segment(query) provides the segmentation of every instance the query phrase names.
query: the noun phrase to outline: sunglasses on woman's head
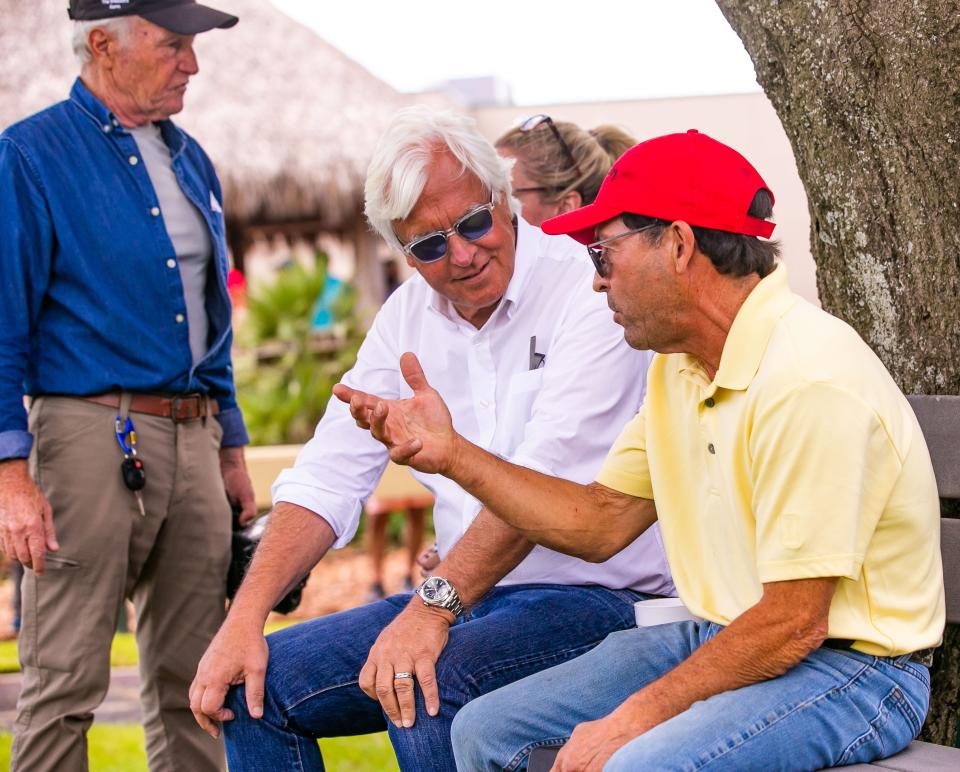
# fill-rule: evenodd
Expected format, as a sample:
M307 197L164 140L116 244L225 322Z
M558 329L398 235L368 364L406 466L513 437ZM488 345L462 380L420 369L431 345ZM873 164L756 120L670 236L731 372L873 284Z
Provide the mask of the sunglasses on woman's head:
M436 262L447 255L449 238L455 234L468 241L475 241L484 237L492 230L493 222L494 197L492 194L489 203L477 206L469 211L454 223L452 228L445 230L438 230L417 238L402 246L402 251L423 263Z
M521 123L519 127L521 132L526 133L534 130L542 125L547 125L553 134L557 142L570 162L572 168L578 177L582 176L578 163L569 146L560 133L550 116L543 114L539 114L530 117Z

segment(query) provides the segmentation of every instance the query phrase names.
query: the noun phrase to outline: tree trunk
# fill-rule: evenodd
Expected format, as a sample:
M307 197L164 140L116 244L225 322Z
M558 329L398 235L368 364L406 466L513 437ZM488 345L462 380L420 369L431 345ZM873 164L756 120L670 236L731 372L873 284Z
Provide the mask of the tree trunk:
M809 201L812 251L817 265L817 281L822 307L851 324L880 356L905 393L960 394L960 61L960 4L952 0L717 0L719 7L739 35L755 65L758 80L778 112L793 149ZM960 699L960 632L951 626L934 667L931 709L922 737L941 744L956 745Z

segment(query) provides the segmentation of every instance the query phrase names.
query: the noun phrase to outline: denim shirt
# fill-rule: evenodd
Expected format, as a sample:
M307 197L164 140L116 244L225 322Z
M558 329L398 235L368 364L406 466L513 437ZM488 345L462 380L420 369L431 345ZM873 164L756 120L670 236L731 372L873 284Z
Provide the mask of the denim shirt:
M13 125L0 135L0 459L28 456L32 445L22 395L90 395L117 390L168 393L205 392L217 400L224 448L249 442L235 395L231 359L231 307L226 287L228 265L220 184L209 159L196 142L168 120L159 124L179 183L210 229L213 253L206 289L206 309L210 328L207 354L194 366L190 349L184 292L173 246L135 139L78 78L68 99Z

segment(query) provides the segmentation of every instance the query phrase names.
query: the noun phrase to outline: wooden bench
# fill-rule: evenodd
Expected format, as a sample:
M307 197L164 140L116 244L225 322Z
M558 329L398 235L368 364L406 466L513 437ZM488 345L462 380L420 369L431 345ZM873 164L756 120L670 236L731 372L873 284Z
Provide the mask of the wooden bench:
M941 498L960 499L960 396L931 396L917 395L908 397L921 426L930 452ZM860 764L832 769L845 770L894 770L900 772L955 772L960 769L960 749L915 741L905 750L891 757L868 764ZM960 519L941 518L941 550L943 561L947 623L960 624ZM529 755L528 772L548 772L559 750L555 748L537 748Z

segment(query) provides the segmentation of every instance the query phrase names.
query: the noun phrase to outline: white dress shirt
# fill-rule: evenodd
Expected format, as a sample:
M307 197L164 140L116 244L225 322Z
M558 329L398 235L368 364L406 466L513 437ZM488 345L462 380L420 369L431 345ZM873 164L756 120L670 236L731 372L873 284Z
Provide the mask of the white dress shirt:
M593 268L583 247L565 236L549 236L520 219L514 273L499 306L479 331L460 317L449 301L434 292L418 274L407 281L390 296L377 316L359 352L356 365L342 378L346 385L393 400L412 395L399 370L399 357L408 350L417 354L427 379L447 403L456 430L470 441L517 464L581 483L591 482L624 424L634 416L643 400L649 353L629 349L602 296L592 291ZM388 460L387 450L352 420L347 405L332 397L313 439L304 446L293 468L282 471L273 488L274 503L290 501L326 518L336 535L336 548L348 544L356 532L363 502L375 487ZM658 530L655 526L610 560L597 565L537 546L500 584L540 583L601 585L612 589L629 588L662 595L675 595ZM473 522L482 504L443 476L412 472L436 497L433 517L440 556L445 556ZM531 357L531 337L544 361Z

